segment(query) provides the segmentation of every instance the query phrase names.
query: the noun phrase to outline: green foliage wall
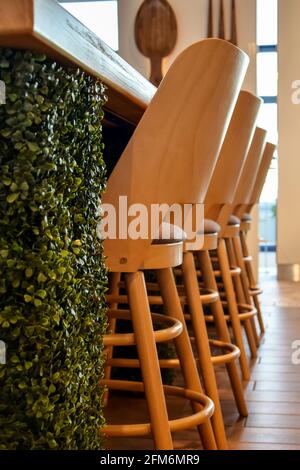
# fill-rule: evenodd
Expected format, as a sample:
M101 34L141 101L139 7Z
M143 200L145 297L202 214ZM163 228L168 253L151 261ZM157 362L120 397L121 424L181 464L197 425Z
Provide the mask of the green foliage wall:
M105 100L103 86L82 72L64 69L56 63L31 53L1 49L0 54L0 79L6 83L7 103L0 106L0 339L7 344L7 365L0 365L0 449L101 449L101 439L98 432L102 425L101 394L98 383L103 367L103 351L101 339L106 325L104 297L106 278L102 247L96 237L96 216L100 197L105 185L105 167L102 155L102 107Z

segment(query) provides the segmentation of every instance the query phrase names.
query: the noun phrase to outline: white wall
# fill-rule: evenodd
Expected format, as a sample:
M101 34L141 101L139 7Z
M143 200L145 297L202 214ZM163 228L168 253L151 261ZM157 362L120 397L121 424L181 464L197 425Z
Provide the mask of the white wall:
M300 209L300 153L299 149L300 123L300 104L296 105L292 103L291 97L292 93L292 82L300 79L300 55L298 49L300 38L300 29L299 25L300 13L300 0L279 0L279 126L279 188L278 221L278 259L279 265L300 264Z

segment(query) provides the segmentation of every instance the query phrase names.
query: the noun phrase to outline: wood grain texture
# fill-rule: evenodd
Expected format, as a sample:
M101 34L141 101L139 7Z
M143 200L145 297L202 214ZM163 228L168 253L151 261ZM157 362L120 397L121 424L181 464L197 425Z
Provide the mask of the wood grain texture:
M219 387L221 391L221 403L230 449L235 450L300 450L300 401L299 397L300 375L300 367L291 365L253 364L251 372L251 383L245 385L249 415L248 419L240 419L236 410L227 376L223 367L218 368L216 374ZM269 317L269 328L259 355L264 356L264 347L268 351L278 348L277 353L287 346L275 344L270 333L280 323L281 340L286 340L285 336L287 332L289 343L290 325L300 314L300 300L297 308L282 308L275 308ZM193 430L187 434L183 433L175 437L176 448L195 449L197 433ZM265 300L276 292L280 292L283 303L299 289L298 285L292 284L284 287L285 295L282 294L281 289L282 283L278 284L273 281L273 291L269 288L269 294L265 295ZM170 413L187 413L184 404L178 401L170 404ZM135 409L135 419L139 414Z
M247 428L262 428L285 429L294 429L299 430L300 421L300 417L297 415L287 415L267 414L256 414L252 413L247 420L246 425Z
M246 443L231 441L230 444L230 450L235 451L266 451L264 450L273 451L295 451L300 450L300 445L294 445L272 444L250 443Z
M234 205L244 204L248 202L251 196L256 179L259 169L266 143L267 132L263 129L257 128L254 135L247 157L245 164L243 168L235 194L234 199ZM238 211L235 211L236 215L238 215Z
M155 93L156 88L135 70L99 38L70 14L54 0L0 0L0 45L32 50L42 52L64 64L81 68L93 76L103 81L108 87L109 101L107 107L114 113L133 123L137 123L141 117Z
M170 68L110 177L103 201L118 207L120 195L128 196L128 207L136 203L145 205L150 211L150 204L194 204L203 202L212 173L232 115L248 63L248 57L240 50L227 42L216 39L207 39L198 42L184 50L176 59ZM121 267L123 271L134 271L141 268L141 264L151 243L151 239L128 240L124 244L122 240L105 240L105 250L110 268L116 271L120 270L120 260L126 258L127 263ZM176 171L169 170L176 167Z
M214 220L224 229L226 229L228 220L231 214L232 208L233 196L237 187L244 163L252 141L256 126L256 122L258 114L262 101L252 94L241 90L222 148L210 183L205 202L205 212L206 218Z
M252 428L243 428L240 427L228 429L228 434L230 441L238 441L244 443L259 443L263 444L295 445L300 446L300 429L284 429L262 428L258 427Z
M286 381L257 381L255 388L256 391L269 391L296 392L300 392L300 382L295 381L289 382L288 380Z

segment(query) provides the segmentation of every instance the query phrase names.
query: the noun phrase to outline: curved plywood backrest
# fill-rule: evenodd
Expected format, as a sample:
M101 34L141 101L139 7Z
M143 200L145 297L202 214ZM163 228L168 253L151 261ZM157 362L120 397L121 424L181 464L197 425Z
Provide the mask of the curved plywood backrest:
M228 42L217 39L207 39L194 44L188 48L178 57L170 68L109 179L104 202L118 206L119 195L128 196L128 205L142 204L149 208L151 204L198 203L203 202L215 163L224 139L245 74L249 60L245 53ZM127 251L122 256L137 266L141 257L140 250L151 244L151 240L127 240L122 249ZM119 258L118 244L111 240L105 242L105 251L110 258Z
M247 156L246 161L241 174L236 192L234 198L234 205L248 204L249 200L251 196L256 179L263 154L265 148L267 132L257 126L254 136Z
M261 195L267 176L276 148L275 144L267 143L264 152L254 187L251 198L250 197L249 203L250 205L258 204L260 199Z
M254 95L245 91L241 91L224 141L209 187L205 202L206 205L227 204L232 203L241 172L254 135L257 117L262 101Z

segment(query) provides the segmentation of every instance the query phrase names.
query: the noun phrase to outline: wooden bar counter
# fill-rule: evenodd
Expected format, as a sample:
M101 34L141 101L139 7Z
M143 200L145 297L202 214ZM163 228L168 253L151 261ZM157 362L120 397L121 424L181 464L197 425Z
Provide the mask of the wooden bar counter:
M78 67L100 80L108 87L108 100L106 109L112 114L131 124L136 125L157 89L118 55L98 37L76 19L54 0L0 0L0 46L18 48L41 52L63 64Z

